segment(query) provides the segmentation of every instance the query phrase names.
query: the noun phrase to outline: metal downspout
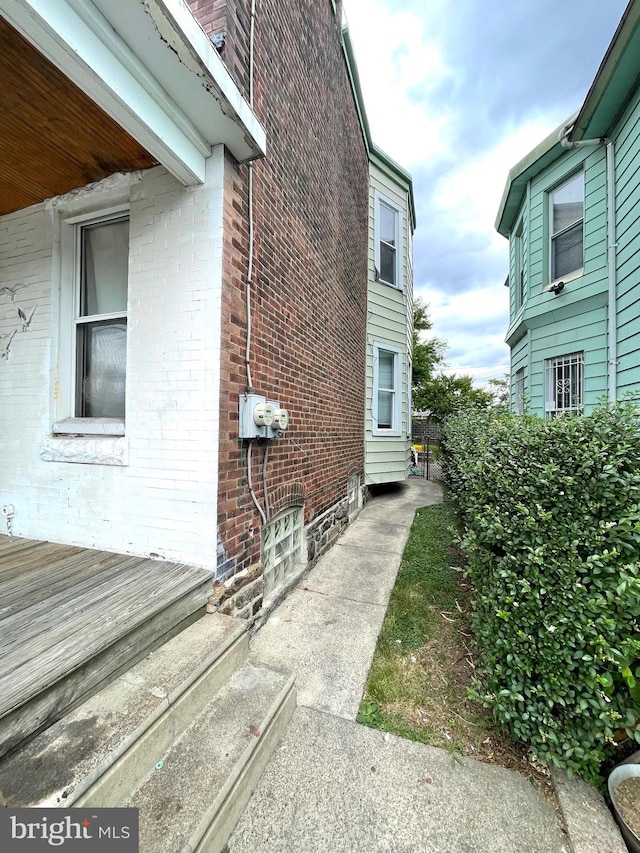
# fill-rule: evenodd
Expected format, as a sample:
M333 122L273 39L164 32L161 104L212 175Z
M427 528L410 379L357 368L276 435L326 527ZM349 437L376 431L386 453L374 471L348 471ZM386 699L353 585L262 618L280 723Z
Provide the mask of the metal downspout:
M573 129L573 125L568 125L559 133L559 141L563 148L570 149L602 144L606 146L607 216L607 247L608 261L607 265L608 293L608 340L607 344L608 356L608 403L615 403L617 399L617 304L616 300L617 290L616 250L615 181L615 149L614 142L609 138L605 137L576 141L571 141L569 137Z
M608 253L608 402L613 404L617 398L617 308L616 231L615 198L615 150L613 141L608 141L606 148L607 184L607 231Z

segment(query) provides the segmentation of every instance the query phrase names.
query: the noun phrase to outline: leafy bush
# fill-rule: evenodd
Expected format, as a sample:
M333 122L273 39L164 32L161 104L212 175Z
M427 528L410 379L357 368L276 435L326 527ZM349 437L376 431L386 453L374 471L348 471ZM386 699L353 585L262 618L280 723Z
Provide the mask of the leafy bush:
M517 739L527 742L538 759L594 779L618 728L640 740L636 725L640 715L640 413L627 404L597 409L591 416L548 420L504 414L463 412L450 418L445 433L445 478L463 527L463 546L475 592L473 621L481 658L475 694Z

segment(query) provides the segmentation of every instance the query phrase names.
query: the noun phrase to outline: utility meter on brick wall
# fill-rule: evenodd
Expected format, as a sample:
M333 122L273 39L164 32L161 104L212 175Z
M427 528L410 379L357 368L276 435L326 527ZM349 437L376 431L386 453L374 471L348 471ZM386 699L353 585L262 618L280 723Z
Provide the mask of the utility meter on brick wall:
M257 403L253 409L253 419L256 426L261 427L267 427L272 425L276 411L274 407L271 403Z
M289 415L287 409L277 408L275 410L272 426L273 429L279 431L283 431L287 429L289 422Z
M289 423L289 415L287 410L280 408L280 404L275 401L268 401L264 395L252 394L241 395L239 409L239 438L244 439L250 439L261 438L270 439L278 437L287 427Z

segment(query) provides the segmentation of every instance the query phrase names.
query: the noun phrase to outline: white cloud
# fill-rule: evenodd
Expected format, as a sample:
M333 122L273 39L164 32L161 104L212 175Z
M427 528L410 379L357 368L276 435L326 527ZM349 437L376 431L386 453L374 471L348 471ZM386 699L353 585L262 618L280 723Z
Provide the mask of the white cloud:
M506 18L499 4L453 3L449 0L344 0L373 141L413 174L418 221L414 244L415 292L428 304L435 334L449 342L451 369L477 376L505 366L509 356L503 339L508 323L508 290L502 286L508 267L508 242L496 233L494 224L509 169L528 153L579 104L580 92L587 90L607 37L603 24L614 26L626 0L611 0L576 20L581 1L514 3ZM553 39L541 40L551 7L567 26L556 28ZM572 48L572 62L567 66L566 51ZM521 41L524 29L532 36Z
M462 165L439 184L433 203L450 215L457 231L488 235L495 250L503 250L506 241L494 231L494 224L509 170L550 133L550 121L541 117L530 118L524 125L499 136L494 147L484 151L476 158Z
M362 86L367 114L375 142L392 157L409 169L435 154L440 148L450 118L444 110L431 110L425 102L429 92L451 73L446 67L436 42L426 39L426 17L403 11L390 11L387 5L379 0L350 0L346 5L346 13ZM420 104L410 93L420 91Z

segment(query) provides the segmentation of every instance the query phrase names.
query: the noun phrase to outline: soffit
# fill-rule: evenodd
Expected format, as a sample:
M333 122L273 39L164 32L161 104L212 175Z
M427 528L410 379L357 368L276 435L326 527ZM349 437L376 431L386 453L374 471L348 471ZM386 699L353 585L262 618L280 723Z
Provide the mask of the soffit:
M103 178L112 173L147 168L157 162L148 152L14 29L0 16L0 114L2 118L2 131L0 135L0 215L20 209Z

